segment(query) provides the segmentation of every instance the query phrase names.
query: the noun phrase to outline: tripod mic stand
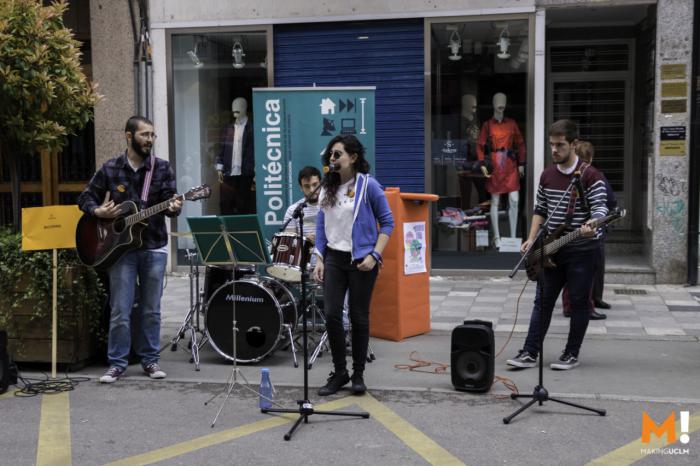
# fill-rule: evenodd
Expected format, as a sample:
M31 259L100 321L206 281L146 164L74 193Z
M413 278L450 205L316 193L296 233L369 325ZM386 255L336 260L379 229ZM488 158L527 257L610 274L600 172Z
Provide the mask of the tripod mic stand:
M539 328L540 332L538 369L539 373L538 383L535 387L532 394L511 394L511 399L524 398L532 398L527 403L510 415L503 418L503 424L509 424L513 418L537 403L542 406L546 400L597 413L601 416L606 416L606 411L551 397L544 385L543 376L543 360L545 328L544 319L544 282L546 278L544 273L545 257L544 253L547 228L554 212L556 212L563 200L580 179L580 174L575 174L566 190L559 199L552 212L544 222L540 224L537 235L523 256L508 276L512 279L524 261L532 254L534 246L539 244L539 262L540 270L537 282L539 299L538 304L540 315Z
M308 336L306 308L306 286L308 278L308 272L307 268L308 258L302 258L301 265L301 292L300 305L302 310L302 322L303 352L304 362L303 366L304 378L304 388L303 399L297 401L299 407L295 409L261 408L261 413L298 413L299 417L289 431L284 435L284 439L289 441L296 430L300 426L302 422L308 423L309 415L318 414L351 417L358 417L366 419L370 417L369 413L365 412L321 411L315 411L312 404L309 400L308 371ZM304 214L303 210L307 204L307 200L314 195L321 185L301 202L293 214L293 218L298 218L298 227L299 235L303 237L303 220Z

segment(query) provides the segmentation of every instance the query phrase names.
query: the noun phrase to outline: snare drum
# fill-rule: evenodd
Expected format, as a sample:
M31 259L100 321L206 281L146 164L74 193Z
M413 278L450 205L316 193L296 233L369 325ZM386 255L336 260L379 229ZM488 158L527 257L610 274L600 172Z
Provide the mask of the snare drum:
M242 279L227 282L216 290L207 303L205 318L206 335L215 351L228 360L234 361L233 342L233 304L235 299L235 310L238 331L235 360L240 363L255 363L272 354L283 338L283 325L287 324L295 328L297 321L297 312L296 303L292 294L283 284L272 278L260 276L249 276Z
M288 232L282 232L274 235L272 239L272 264L266 268L268 274L283 281L297 283L301 281L301 268L302 260L307 263L307 270L309 269L308 264L311 257L311 252L313 247L311 241L294 233Z

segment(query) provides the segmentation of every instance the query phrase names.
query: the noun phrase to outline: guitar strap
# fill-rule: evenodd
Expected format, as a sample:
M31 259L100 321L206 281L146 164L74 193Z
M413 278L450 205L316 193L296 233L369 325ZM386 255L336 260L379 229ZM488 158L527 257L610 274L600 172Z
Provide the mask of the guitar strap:
M579 178L575 183L575 189L571 191L570 199L565 219L566 228L568 228L573 218L577 197L580 197L585 212L590 214L590 210L581 181L585 172L590 165L583 161L579 168L581 174Z
M141 196L141 200L144 207L147 205L147 201L154 170L155 168L155 156L151 153L150 160L150 169L147 171L144 182Z

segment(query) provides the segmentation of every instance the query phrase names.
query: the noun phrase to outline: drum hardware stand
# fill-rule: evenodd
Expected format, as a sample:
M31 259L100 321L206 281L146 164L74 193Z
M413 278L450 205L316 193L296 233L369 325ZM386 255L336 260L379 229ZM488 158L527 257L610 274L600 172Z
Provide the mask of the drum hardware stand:
M544 257L545 242L547 231L547 227L551 219L551 214L545 221L541 223L538 233L528 249L510 273L509 276L512 279L517 272L521 265L532 252L535 245L539 243L540 267L540 275L537 282L539 298L540 326L539 371L539 376L538 383L535 387L532 394L511 394L511 399L524 398L530 398L532 399L508 416L503 418L503 424L509 424L511 420L524 411L537 403L542 406L545 401L551 401L596 413L602 416L606 416L606 410L597 409L551 397L544 385L543 378L544 320L543 302L544 300ZM580 174L574 176L566 190L559 199L552 212L556 212L563 200L572 189L579 182Z
M289 340L289 346L292 352L293 358L293 363L295 368L298 368L297 353L295 342L293 336L292 329L292 325L290 324L283 324L282 326L284 327L287 333Z
M308 368L311 369L317 358L321 356L324 349L327 353L329 350L327 341L328 339L328 333L326 329L322 335L320 340L313 353L310 359L308 364ZM370 343L368 343L368 350L366 358L367 362L370 363L377 359L376 358Z
M299 417L289 431L284 435L284 439L288 441L302 422L308 423L310 415L318 414L339 416L369 418L370 414L366 412L318 411L314 410L312 403L309 401L308 370L308 336L306 306L306 285L308 278L307 262L306 258L302 258L301 263L301 298L302 320L304 367L303 365L304 379L304 386L303 399L297 401L299 406L297 409L261 408L261 413L298 413ZM307 203L307 200L312 197L321 186L320 184L319 187L302 201L293 214L292 218L298 218L298 223L299 235L303 237L303 219L304 215L303 210Z
M197 255L196 251L191 249L186 249L186 257L189 263L189 268L190 308L175 336L169 343L160 348L160 353L169 345L172 352L176 351L178 346L179 341L189 333L190 339L188 346L191 356L190 362L195 364L195 370L200 372L200 366L199 349L206 343L206 338L201 330L199 323L199 314L202 305L201 298L199 291L199 268L195 263ZM202 334L202 338L198 341L197 333Z

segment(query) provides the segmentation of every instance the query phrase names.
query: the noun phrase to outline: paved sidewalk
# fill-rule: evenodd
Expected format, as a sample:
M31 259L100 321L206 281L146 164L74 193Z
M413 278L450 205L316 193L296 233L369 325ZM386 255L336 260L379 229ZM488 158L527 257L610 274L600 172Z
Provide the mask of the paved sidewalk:
M613 308L604 312L609 316L606 320L589 322L588 335L609 335L644 338L651 337L700 337L700 287L686 287L682 285L618 285L610 284L605 287L604 298ZM430 302L431 326L433 331L450 331L466 319L478 319L491 321L496 332L510 332L516 319L515 333L526 333L535 293L535 283L507 279L505 271L502 278L474 278L434 276L430 278ZM176 327L183 321L189 306L189 279L185 276L170 275L164 294L162 306L162 327ZM568 319L563 316L560 299L555 309L549 334L568 334ZM520 304L516 304L522 290Z

